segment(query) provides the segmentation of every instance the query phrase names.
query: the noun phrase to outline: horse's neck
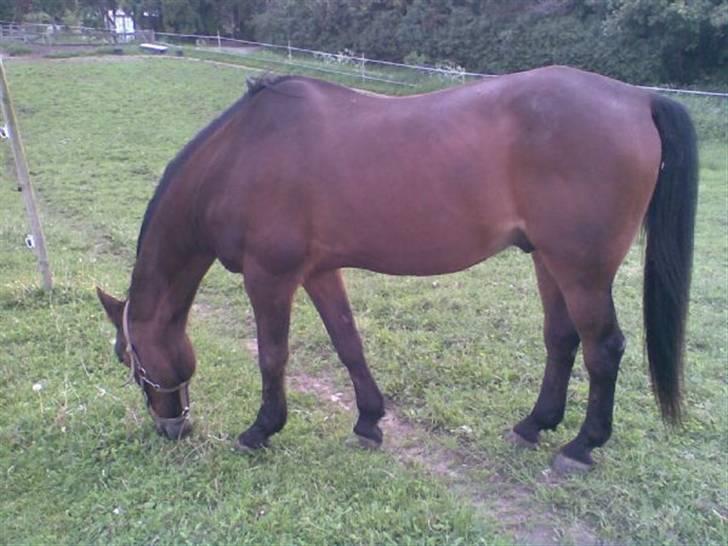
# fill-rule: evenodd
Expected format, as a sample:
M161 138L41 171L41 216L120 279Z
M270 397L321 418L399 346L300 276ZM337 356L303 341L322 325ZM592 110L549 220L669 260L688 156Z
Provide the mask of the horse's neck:
M176 324L184 325L195 295L202 279L212 263L213 258L204 254L181 251L179 245L167 243L157 234L147 234L139 252L132 276L132 281L129 293L130 309L134 320L153 321L161 326Z

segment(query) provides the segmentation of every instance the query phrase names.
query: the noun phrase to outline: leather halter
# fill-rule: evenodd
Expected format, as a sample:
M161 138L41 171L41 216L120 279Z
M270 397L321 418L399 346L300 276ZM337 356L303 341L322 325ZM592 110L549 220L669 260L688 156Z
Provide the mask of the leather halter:
M122 326L126 344L125 352L129 356L130 364L130 373L127 383L135 382L141 388L146 404L148 410L157 424L163 425L169 423L169 424L178 425L189 419L190 409L189 395L188 391L189 379L172 388L163 387L158 383L149 378L147 371L143 366L134 346L131 340L129 321L129 300L124 305ZM153 408L145 388L145 384L157 392L162 393L174 393L179 391L180 395L180 403L182 407L182 413L178 416L170 418L159 416Z

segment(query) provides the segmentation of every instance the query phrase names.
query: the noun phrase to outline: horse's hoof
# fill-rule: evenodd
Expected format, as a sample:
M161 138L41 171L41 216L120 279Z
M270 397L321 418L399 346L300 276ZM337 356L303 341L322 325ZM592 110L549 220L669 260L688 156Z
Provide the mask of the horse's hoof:
M536 442L532 442L526 439L512 429L507 431L504 438L507 442L517 447L531 450L535 450L538 448L538 444Z
M248 454L252 454L263 450L269 447L268 441L266 441L255 446L251 446L246 444L239 438L234 444L234 449L240 453Z
M234 447L235 451L245 454L252 454L258 451L259 451L260 448L253 448L241 443L237 441L236 441L233 447Z
M590 471L594 465L582 462L571 458L559 452L554 459L551 466L553 471L559 475L580 474L584 474Z
M371 451L381 449L382 442L371 439L357 434L354 434L348 438L345 443L347 447L353 447Z

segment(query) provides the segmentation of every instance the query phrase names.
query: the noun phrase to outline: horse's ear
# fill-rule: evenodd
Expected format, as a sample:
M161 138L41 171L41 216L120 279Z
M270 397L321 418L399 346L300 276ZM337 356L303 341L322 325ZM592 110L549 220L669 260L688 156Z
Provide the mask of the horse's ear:
M97 295L110 321L119 329L121 329L123 317L124 307L125 303L106 293L98 287L96 289Z

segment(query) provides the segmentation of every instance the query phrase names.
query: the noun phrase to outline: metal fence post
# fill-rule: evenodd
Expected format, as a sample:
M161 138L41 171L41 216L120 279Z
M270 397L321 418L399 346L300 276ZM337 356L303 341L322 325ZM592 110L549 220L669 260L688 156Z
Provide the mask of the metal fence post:
M17 122L8 87L6 74L2 58L0 56L0 89L2 112L6 125L6 132L11 142L19 188L21 192L26 211L31 232L31 238L26 239L26 244L35 252L38 262L38 268L42 276L43 288L47 291L52 290L53 284L42 227L38 213L33 190L31 183L23 144L17 126Z

